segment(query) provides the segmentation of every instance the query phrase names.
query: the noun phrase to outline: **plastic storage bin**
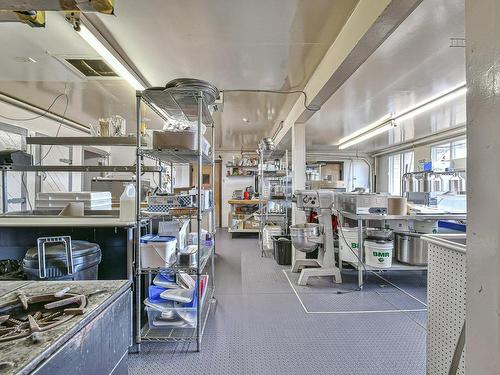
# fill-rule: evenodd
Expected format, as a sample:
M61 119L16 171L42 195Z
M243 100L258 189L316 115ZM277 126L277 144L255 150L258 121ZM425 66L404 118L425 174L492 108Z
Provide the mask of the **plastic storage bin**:
M292 261L292 254L291 250L292 246L291 236L274 236L272 237L274 248L274 257L276 261L279 265L291 265Z
M140 248L141 266L144 268L165 268L171 266L176 260L176 238L171 236L164 236L146 235L141 238L141 250Z
M197 304L197 291L195 291L193 301L189 303L178 303L170 301L166 301L162 302L157 299L150 301L147 298L145 302L146 306L145 309L148 316L148 324L151 329L193 328L196 328ZM201 291L201 296L200 300L201 308L204 304L207 290L206 286L208 281L208 275L204 275L200 277Z

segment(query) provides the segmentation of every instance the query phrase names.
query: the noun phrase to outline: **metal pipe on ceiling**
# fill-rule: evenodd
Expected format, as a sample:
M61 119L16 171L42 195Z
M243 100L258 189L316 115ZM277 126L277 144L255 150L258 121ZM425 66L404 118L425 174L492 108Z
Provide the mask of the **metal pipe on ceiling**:
M460 126L449 129L436 133L418 138L405 142L399 143L399 144L371 154L370 157L377 157L407 150L411 149L415 147L428 145L445 140L460 137L466 135L466 124Z
M62 124L64 126L77 130L90 134L90 128L87 126L74 120L63 117L49 110L49 111L45 109L2 92L0 92L0 101L13 106L20 109L28 111L36 115L47 118Z

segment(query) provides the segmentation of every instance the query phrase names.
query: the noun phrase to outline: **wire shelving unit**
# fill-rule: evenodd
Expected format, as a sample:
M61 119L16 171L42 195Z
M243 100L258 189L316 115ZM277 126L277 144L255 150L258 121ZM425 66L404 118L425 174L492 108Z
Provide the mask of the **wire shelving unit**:
M160 162L173 164L188 164L197 166L197 175L196 179L197 191L197 208L186 214L177 215L169 213L142 212L140 197L136 195L137 224L144 219L159 218L163 220L182 219L196 221L197 227L197 241L198 251L196 266L180 266L175 264L165 268L142 268L141 263L141 233L137 231L135 241L136 246L135 257L135 299L136 317L135 328L137 348L139 351L141 342L149 341L156 342L196 342L196 350L200 351L203 332L210 313L211 307L214 303L215 284L214 280L215 270L215 213L213 207L209 209L202 209L202 199L203 165L211 165L212 170L211 186L212 192L215 191L214 181L215 171L215 165L213 148L209 156L203 153L203 127L210 129L212 149L215 144L214 124L208 104L209 95L205 91L182 88L152 88L136 92L136 111L137 119L136 140L140 139L141 133L141 105L146 104L162 118L166 120L174 119L181 122L197 123L197 150L193 151L181 149L146 149L138 140L136 144L137 151L136 158L136 175L141 176L141 170L144 158L150 158ZM161 273L174 273L179 271L184 271L196 277L196 286L199 290L196 294L196 323L192 325L163 328L151 328L145 318L142 294L150 284L154 274ZM208 231L212 236L212 246L204 246L202 242L202 231L203 219L206 215L210 216L208 220L209 226ZM208 276L208 280L205 284L203 294L200 293L201 277ZM140 176L136 179L136 187L140 187Z
M264 228L270 223L280 224L282 230L282 234L287 234L289 225L289 209L291 202L289 165L288 150L276 150L270 151L260 150L259 155L258 180L259 186L259 208L258 212L259 220L259 242L261 253L261 257L265 255L266 248L265 247ZM281 168L274 171L266 170L265 165L275 160L281 160ZM270 203L280 203L284 209L278 213L269 211L269 207ZM277 195L272 194L272 185L280 185L283 194ZM269 182L269 192L264 195L265 185Z

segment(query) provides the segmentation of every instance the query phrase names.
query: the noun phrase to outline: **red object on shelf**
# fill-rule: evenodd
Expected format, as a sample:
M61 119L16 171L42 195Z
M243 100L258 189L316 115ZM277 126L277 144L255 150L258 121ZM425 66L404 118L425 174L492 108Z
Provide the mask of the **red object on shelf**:
M250 198L250 193L247 191L245 191L244 194L244 198L245 200L249 200Z

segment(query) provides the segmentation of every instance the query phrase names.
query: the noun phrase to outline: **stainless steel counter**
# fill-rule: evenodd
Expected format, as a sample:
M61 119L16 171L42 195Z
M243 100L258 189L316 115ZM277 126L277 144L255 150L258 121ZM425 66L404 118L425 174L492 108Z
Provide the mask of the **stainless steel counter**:
M85 211L85 217L70 217L58 216L60 210L34 210L28 211L11 212L0 215L0 227L10 227L14 226L19 227L118 227L122 228L135 227L136 223L135 220L131 221L121 221L119 218L119 210L99 211Z
M0 289L8 289L12 291L0 297L0 303L15 300L21 291L28 296L40 294L54 293L67 286L71 288L70 292L89 295L88 302L84 315L75 316L65 323L44 332L38 332L38 337L35 341L30 337L0 343L0 373L8 375L41 374L59 375L72 373L79 374L126 374L128 350L131 342L131 301L130 282L122 280L112 281L78 281L10 282L0 282ZM102 290L101 293L90 295L97 290Z
M340 211L336 210L335 212L343 217L355 220L415 220L419 221L434 220L467 220L467 214L427 214L395 215L366 214L357 214L344 211Z
M370 221L411 220L416 221L462 220L466 220L467 215L463 214L421 214L399 215L364 214L359 214L338 210L334 210L334 212L339 218L342 224L345 218L357 221L358 241L356 242L363 245L363 224ZM358 271L358 287L362 289L364 282L364 270L370 270L377 269L367 265L364 261L364 246L359 246L357 255L358 261L354 263L349 262ZM425 270L426 266L414 266L393 262L393 267L384 270L412 271ZM342 261L339 261L339 266L342 271Z

